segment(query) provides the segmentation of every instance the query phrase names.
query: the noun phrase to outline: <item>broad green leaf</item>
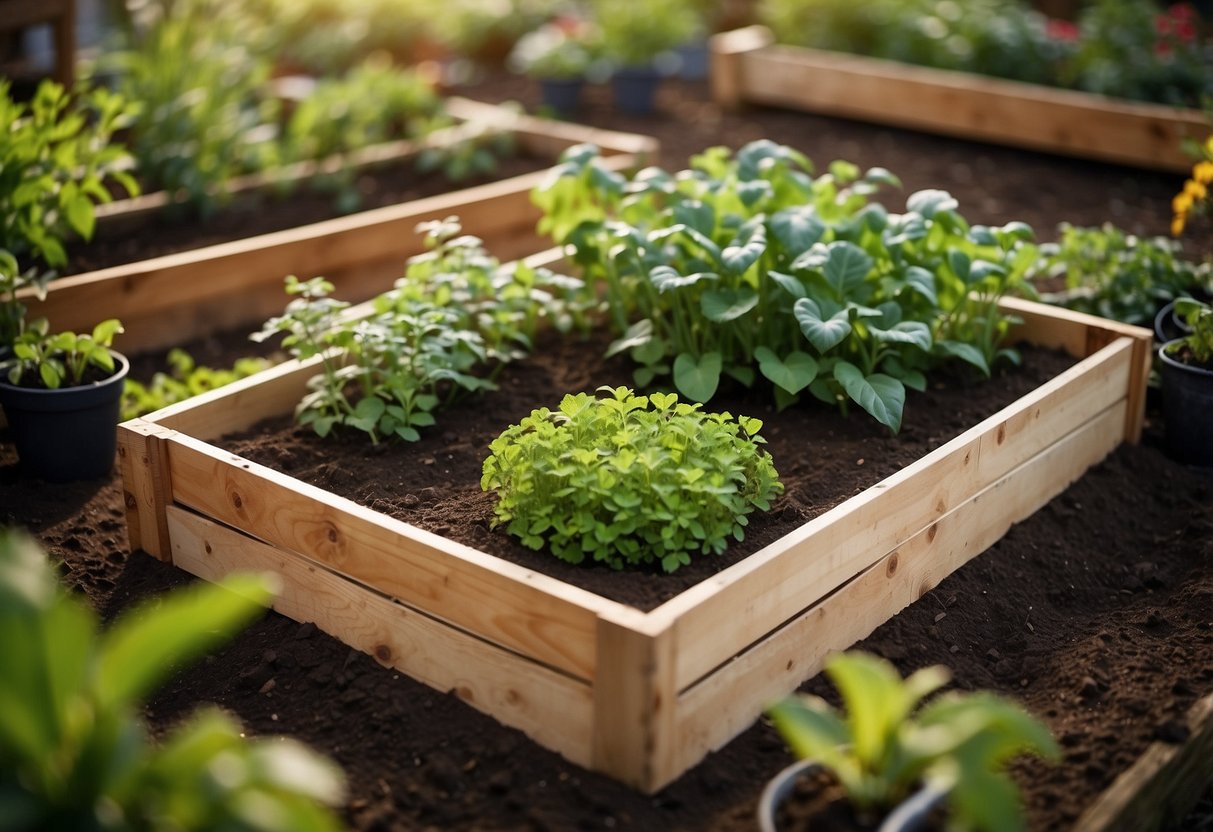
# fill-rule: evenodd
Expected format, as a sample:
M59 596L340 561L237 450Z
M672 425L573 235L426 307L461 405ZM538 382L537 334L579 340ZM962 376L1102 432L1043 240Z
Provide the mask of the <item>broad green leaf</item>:
M701 272L688 275L681 275L672 267L663 265L655 268L649 273L649 278L655 288L660 292L675 290L691 286L699 282L717 280L719 275L708 272Z
M866 171L863 178L866 181L898 188L902 187L901 180L895 175L883 167L873 167Z
M747 286L736 288L727 287L709 290L701 296L701 309L706 318L714 322L721 323L734 320L746 314L757 306L759 297L755 291Z
M92 339L103 346L109 346L112 342L114 336L125 331L120 322L116 319L108 319L101 322L95 326L92 332Z
M707 237L711 237L715 229L716 219L714 207L699 200L688 200L675 205L673 212L673 217L675 221L699 232Z
M947 254L947 261L950 268L955 275L962 281L966 283L971 282L970 275L972 264L971 258L964 251L957 249L950 249Z
M907 200L906 206L908 211L920 214L927 219L933 219L938 213L955 211L960 204L947 191L932 189L927 189L912 194Z
M769 277L773 280L794 299L799 299L807 296L807 290L802 282L797 277L772 270L767 273Z
M722 359L720 353L712 351L705 354L697 360L690 353L682 353L676 357L673 367L673 376L676 387L685 396L693 401L704 402L710 400L718 388L722 367Z
M909 266L905 272L906 286L924 298L933 306L938 306L938 299L934 275L927 269L917 266Z
M814 205L804 205L781 210L770 217L768 224L772 234L785 251L791 255L797 255L807 250L820 240L825 231L825 225L818 217Z
M834 368L834 377L842 386L848 396L880 423L888 427L895 433L899 430L904 408L905 388L901 382L884 374L876 373L865 377L859 369L848 362L840 361Z
M266 578L247 574L229 576L219 583L191 587L126 614L103 636L96 678L97 701L103 710L126 706L143 698L181 664L223 642L241 627L261 613L274 594Z
M852 332L848 311L843 308L827 319L823 319L821 309L817 302L810 298L801 298L794 304L793 313L803 333L809 341L819 352L824 354L845 340Z
M829 283L836 288L842 298L848 297L856 285L861 284L874 266L874 260L862 248L848 241L836 241L827 245L828 256L822 268L822 272Z
M854 754L868 770L878 770L896 728L912 706L907 697L900 674L887 660L860 651L833 655L826 663L826 673L840 693L846 712L846 725Z
M915 346L926 352L930 352L932 344L931 330L927 324L916 321L903 321L888 329L882 329L869 325L869 331L874 339L880 342L905 344Z
M66 214L69 224L83 239L87 240L91 238L95 225L94 209L92 201L85 194L78 194L66 204Z
M351 415L346 418L346 424L355 428L369 433L375 430L379 420L383 415L386 409L386 402L377 396L367 396L359 401Z
M653 328L652 321L646 318L631 325L621 337L610 344L605 354L608 358L630 349L649 343L653 337Z
M806 353L795 350L782 359L767 347L758 347L754 353L759 362L759 370L769 380L788 393L795 395L813 382L817 376L818 368L816 360Z
M766 230L759 217L754 219L740 229L737 235L723 251L721 255L721 263L730 274L742 274L760 258L766 249Z
M751 209L760 201L773 195L773 189L770 182L760 179L741 182L737 185L737 194L743 205Z
M797 695L785 699L768 709L768 715L795 755L803 759L821 759L833 756L840 749L850 744L850 737L846 726L835 710L822 699L805 695Z
M990 372L990 367L982 351L972 344L950 340L941 340L935 342L933 349L934 353L963 361L979 369L984 375L989 376Z

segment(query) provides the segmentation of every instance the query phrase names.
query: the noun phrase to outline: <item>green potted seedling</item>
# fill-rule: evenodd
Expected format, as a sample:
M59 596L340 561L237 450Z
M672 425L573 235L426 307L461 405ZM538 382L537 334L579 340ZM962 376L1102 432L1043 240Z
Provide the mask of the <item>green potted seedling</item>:
M655 98L663 73L663 65L677 64L677 56L672 53L695 34L700 22L694 3L689 0L654 0L639 4L631 0L593 0L591 7L602 33L602 54L612 67L611 81L617 107L624 112L635 115L650 115L655 107Z
M90 606L62 589L44 553L25 534L0 528L0 703L0 825L7 830L153 830L257 832L331 832L341 825L329 807L339 805L344 790L340 770L296 741L280 738L246 739L238 723L212 706L175 726L160 742L153 745L141 720L141 703L171 672L224 642L228 636L259 615L274 595L267 578L247 574L229 576L217 585L194 584L119 617L102 633Z
M561 114L573 113L578 107L583 86L599 59L601 36L596 25L574 18L561 18L545 24L521 37L506 60L510 68L535 80L539 85L544 105Z
M1168 450L1173 457L1181 461L1201 466L1213 466L1213 306L1190 298L1180 298L1174 304L1175 312L1190 331L1186 335L1164 343L1159 349L1161 368L1164 420Z
M914 830L934 807L941 804L948 816L948 829L1005 831L1025 828L1017 788L1001 768L1013 757L1028 753L1055 760L1060 753L1047 728L1013 702L986 692L947 692L924 704L923 699L943 686L950 678L945 667L924 668L903 679L890 662L870 654L851 652L832 655L824 670L840 693L844 710L840 711L817 696L795 695L776 704L768 712L775 726L800 760L780 773L766 788L759 803L759 821L762 832L775 832L777 806L790 795L797 778L812 768L822 768L837 782L857 821L870 826L884 817L880 830Z
M101 478L112 470L116 445L116 432L125 377L130 366L126 358L111 348L113 337L123 330L117 319L104 320L86 335L67 332L51 334L45 318L28 323L13 345L13 356L0 364L0 400L14 440L24 473L36 478L56 482Z

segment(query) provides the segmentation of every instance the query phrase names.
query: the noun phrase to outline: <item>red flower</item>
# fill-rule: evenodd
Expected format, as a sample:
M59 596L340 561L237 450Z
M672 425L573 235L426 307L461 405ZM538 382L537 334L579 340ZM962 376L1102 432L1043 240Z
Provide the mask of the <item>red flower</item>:
M1052 39L1067 42L1074 42L1078 41L1080 34L1078 26L1072 22L1066 20L1050 18L1047 22L1046 29L1047 36Z

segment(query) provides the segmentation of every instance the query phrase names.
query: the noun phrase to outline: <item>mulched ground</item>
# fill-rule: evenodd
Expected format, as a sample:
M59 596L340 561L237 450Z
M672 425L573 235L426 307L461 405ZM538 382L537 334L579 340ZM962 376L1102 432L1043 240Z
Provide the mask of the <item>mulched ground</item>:
M1122 447L1033 517L860 644L895 661L903 671L937 662L954 668L957 686L1010 693L1047 721L1066 753L1062 766L1017 763L1014 773L1026 790L1032 829L1062 829L1152 741L1182 739L1181 715L1213 686L1213 476L1168 460L1160 451L1156 413L1141 447ZM566 763L447 695L420 686L305 625L270 614L207 661L178 675L148 706L149 723L160 732L202 701L219 702L243 719L250 734L292 733L338 760L350 777L346 818L359 829L752 829L752 811L762 783L790 759L774 731L760 722L654 798L642 796ZM972 222L1029 221L1047 239L1061 220L1089 226L1108 220L1139 233L1164 233L1179 177L993 148L799 114L761 110L732 115L717 112L700 84L667 87L651 121L615 114L606 90L592 90L583 117L588 123L657 134L663 141L663 164L680 168L689 154L712 144L736 145L763 136L794 144L823 165L835 157L889 168L904 178L907 193L926 186L951 190ZM21 479L10 443L0 441L0 523L27 525L42 540L67 582L110 616L134 601L187 580L182 573L127 548L118 480L53 487ZM877 449L847 452L850 465L870 477L888 449L880 435L865 437L855 418L835 429ZM490 101L512 96L533 105L533 92L520 82L499 79L463 91ZM453 443L480 444L485 437L442 426L432 441L435 472ZM916 427L905 438L932 444L943 438ZM1195 252L1213 251L1207 230L1192 242ZM807 687L826 693L819 678Z

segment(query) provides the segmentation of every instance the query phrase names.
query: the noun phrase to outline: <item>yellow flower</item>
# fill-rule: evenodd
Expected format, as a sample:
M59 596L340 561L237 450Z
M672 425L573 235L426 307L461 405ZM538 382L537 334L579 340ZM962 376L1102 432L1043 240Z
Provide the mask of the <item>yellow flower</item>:
M1175 215L1181 217L1185 217L1191 210L1193 203L1193 197L1185 189L1185 191L1175 195L1172 201L1172 208Z
M1185 226L1185 221L1183 216L1177 215L1173 217L1171 224L1171 232L1172 236L1177 237L1182 234Z
M1205 149L1208 153L1213 154L1213 135L1210 135L1206 140L1204 145Z
M1184 185L1183 193L1188 194L1192 198L1194 202L1198 202L1204 199L1208 192L1206 185L1194 180L1187 180Z
M1195 165L1193 169L1193 179L1199 183L1207 185L1213 182L1213 161L1203 160Z

